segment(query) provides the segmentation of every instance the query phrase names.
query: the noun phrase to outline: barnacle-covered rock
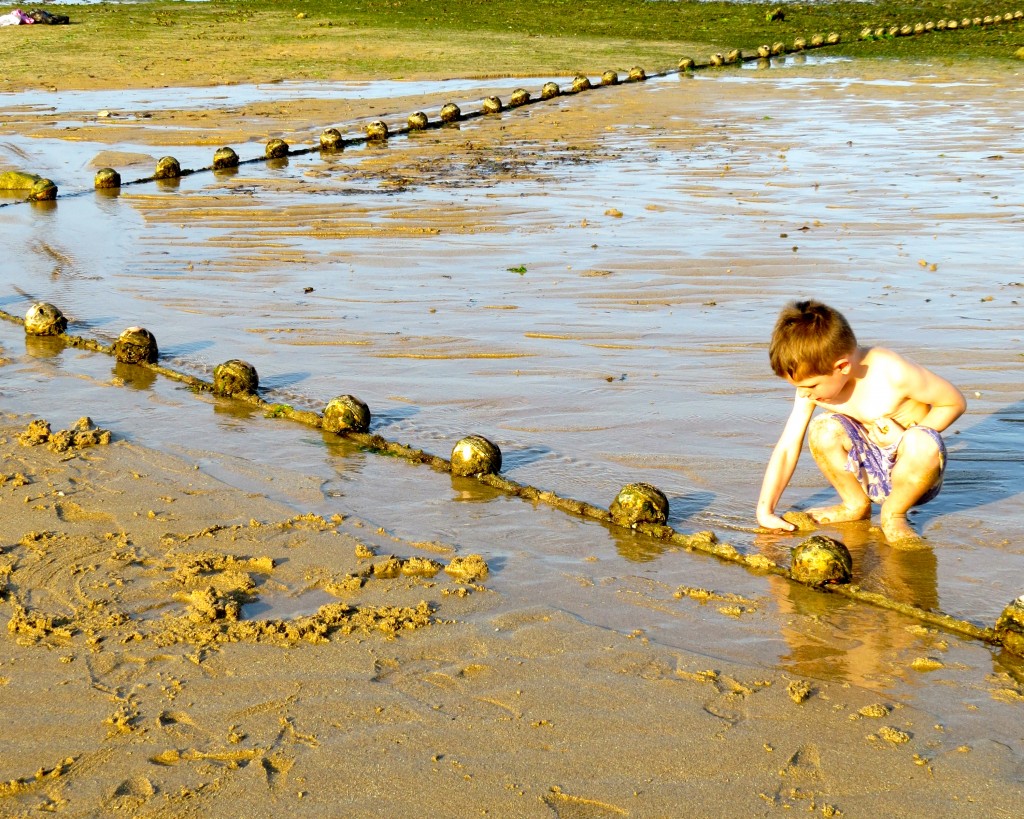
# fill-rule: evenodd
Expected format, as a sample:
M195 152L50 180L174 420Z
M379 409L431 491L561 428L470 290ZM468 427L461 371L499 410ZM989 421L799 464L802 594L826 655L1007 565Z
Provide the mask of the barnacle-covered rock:
M814 48L820 47L825 44L825 36L819 33L812 35L810 42L810 46Z
M609 511L614 522L623 526L632 526L638 523L664 524L667 520L669 505L667 497L661 490L648 483L631 483L622 488L610 506Z
M772 56L779 56L784 55L788 52L785 43L779 41L772 44L771 51Z
M509 105L512 107L518 107L529 103L531 99L530 93L524 89L520 88L513 91L509 99Z
M763 58L768 58L771 54L771 46L767 44L763 44L757 47L757 53L758 57Z
M216 170L235 168L239 165L239 158L236 152L230 146L225 146L216 150L213 157L212 168Z
M164 156L158 161L153 175L154 179L178 179L181 175L181 169L180 164L177 159L172 156Z
M452 474L459 476L467 476L481 474L495 474L500 471L502 460L501 452L497 445L480 435L470 435L457 442L452 450L450 462Z
M584 75L577 75L572 82L571 89L573 93L578 93L590 89L592 86L588 77Z
M715 53L710 56L709 61L709 65L717 67L724 65L725 61L724 56L720 53Z
M823 535L815 535L804 541L793 549L791 559L791 577L799 582L814 586L820 586L832 583L849 583L852 577L852 558L846 546L840 542Z
M909 36L913 34L913 27L909 24L905 24L900 27L899 36Z
M319 135L319 143L321 150L330 151L344 150L344 141L339 129L333 128L327 128Z
M644 81L648 78L645 71L641 66L633 66L628 73L628 82L639 82Z
M617 72L613 70L605 70L602 74L600 83L603 85L617 85L619 82L619 77Z
M489 96L483 100L481 107L484 114L491 114L500 113L503 108L500 98L496 96Z
M407 117L407 124L409 129L415 131L425 130L428 126L429 122L427 115L421 111L416 111Z
M323 415L322 426L324 430L331 432L340 432L344 431L365 432L370 428L371 414L367 405L359 399L351 395L342 395L331 400L325 408Z
M135 326L125 329L114 344L114 355L119 362L134 364L141 363L154 363L158 360L159 354L157 342L152 333L143 327Z
M384 122L380 120L370 122L366 125L365 130L368 140L372 142L382 142L387 140L390 134L388 127Z
M807 46L807 42L805 38L796 38L793 43L792 50L798 52L803 51Z
M542 86L541 93L541 99L548 100L559 96L561 92L559 86L554 82L547 82Z
M695 65L695 61L690 57L683 57L679 60L678 67L681 71L692 71Z
M26 333L37 336L45 336L60 335L66 331L68 322L61 310L52 304L45 302L37 302L28 309L24 321Z
M826 37L825 42L830 45L834 45L841 42L841 35L836 32L830 32Z
M214 393L223 396L248 395L255 394L258 388L259 381L257 372L251 364L242 360L232 359L216 366L214 370Z
M445 103L440 110L439 116L442 123L449 123L458 121L462 117L460 107L453 103Z
M995 625L995 630L1005 648L1009 651L1019 656L1024 656L1024 594L1010 603L1002 612Z
M464 583L476 583L481 582L487 578L489 573L489 567L480 555L476 554L454 557L444 571L456 581Z
M275 138L268 141L265 147L265 157L269 159L276 159L288 156L289 152L289 146L283 139Z
M97 189L115 189L121 187L121 178L119 173L115 170L111 168L102 168L95 174L94 181L94 187Z
M725 60L726 64L734 64L742 60L743 57L741 49L732 49L725 56Z

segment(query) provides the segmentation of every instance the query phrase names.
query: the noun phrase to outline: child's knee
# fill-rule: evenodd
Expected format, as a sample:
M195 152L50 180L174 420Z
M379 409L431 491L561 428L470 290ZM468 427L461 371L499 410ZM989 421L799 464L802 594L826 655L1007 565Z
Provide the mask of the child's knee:
M841 422L833 415L817 415L811 422L808 429L808 442L811 452L816 458L823 454L838 451L847 452L851 446L847 432Z
M919 468L929 468L938 469L943 466L944 454L939 442L931 432L923 428L912 427L905 432L899 446L898 458L906 462L911 462Z

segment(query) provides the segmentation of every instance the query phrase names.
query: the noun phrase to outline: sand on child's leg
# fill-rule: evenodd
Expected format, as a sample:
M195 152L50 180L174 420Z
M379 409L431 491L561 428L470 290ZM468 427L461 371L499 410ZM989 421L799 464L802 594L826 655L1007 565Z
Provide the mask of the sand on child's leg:
M852 443L846 430L832 415L817 416L810 424L808 441L811 452L819 468L839 494L841 503L829 506L812 508L806 511L819 523L827 524L869 519L871 512L871 502L857 476L848 471L846 467Z

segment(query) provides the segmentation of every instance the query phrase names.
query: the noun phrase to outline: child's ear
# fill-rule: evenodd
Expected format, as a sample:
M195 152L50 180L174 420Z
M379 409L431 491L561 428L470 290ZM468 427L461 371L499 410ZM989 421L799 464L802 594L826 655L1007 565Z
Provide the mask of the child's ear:
M844 357L836 361L834 367L834 371L846 375L850 374L852 364L849 358Z

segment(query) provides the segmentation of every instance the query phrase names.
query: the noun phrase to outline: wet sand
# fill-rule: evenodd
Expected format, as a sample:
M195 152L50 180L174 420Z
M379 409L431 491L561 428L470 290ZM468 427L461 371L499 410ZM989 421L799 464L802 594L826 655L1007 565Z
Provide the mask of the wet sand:
M1021 661L918 623L500 495L484 486L379 457L223 400L197 396L101 356L23 337L17 327L0 326L2 408L69 426L85 412L114 433L114 444L62 455L15 442L30 417L7 418L3 465L3 505L4 612L17 626L3 645L0 698L19 718L0 760L3 808L140 815L230 815L242 797L255 815L332 812L344 792L351 814L415 813L428 803L444 815L678 815L680 804L702 804L704 816L763 815L790 808L856 814L942 815L967 800L988 815L1013 815L1021 798ZM131 323L154 330L169 366L206 375L217 362L240 356L257 363L268 399L319 409L330 396L351 391L371 404L377 432L445 455L460 435L480 431L502 444L509 476L605 506L624 482L647 479L670 494L673 526L712 530L741 549L785 562L794 540L751 532L759 474L789 403L785 385L769 380L763 345L779 303L796 295L819 295L845 308L861 337L903 348L965 388L972 406L951 434L946 491L915 519L934 547L915 557L892 552L869 524L834 528L854 554L856 580L868 588L987 625L1020 589L1019 424L1019 85L1012 76L958 77L940 68L823 64L610 89L371 148L125 189L115 199L87 192L49 207L4 207L4 236L17 235L27 252L4 262L3 308L20 313L37 297L62 305L77 332L110 339ZM4 159L53 176L63 190L87 189L95 168L121 159L141 177L164 152L200 168L220 143L256 156L270 135L305 143L360 108L306 100L252 108L162 108L132 123L71 111L3 117ZM483 554L492 573L477 589L439 576L345 579L392 553L401 558ZM787 498L802 507L822 500L821 480L806 462ZM302 630L321 606L339 602L367 613L338 612ZM238 624L270 619L291 625L295 638ZM444 100L405 94L392 115ZM379 557L356 558L360 542Z

